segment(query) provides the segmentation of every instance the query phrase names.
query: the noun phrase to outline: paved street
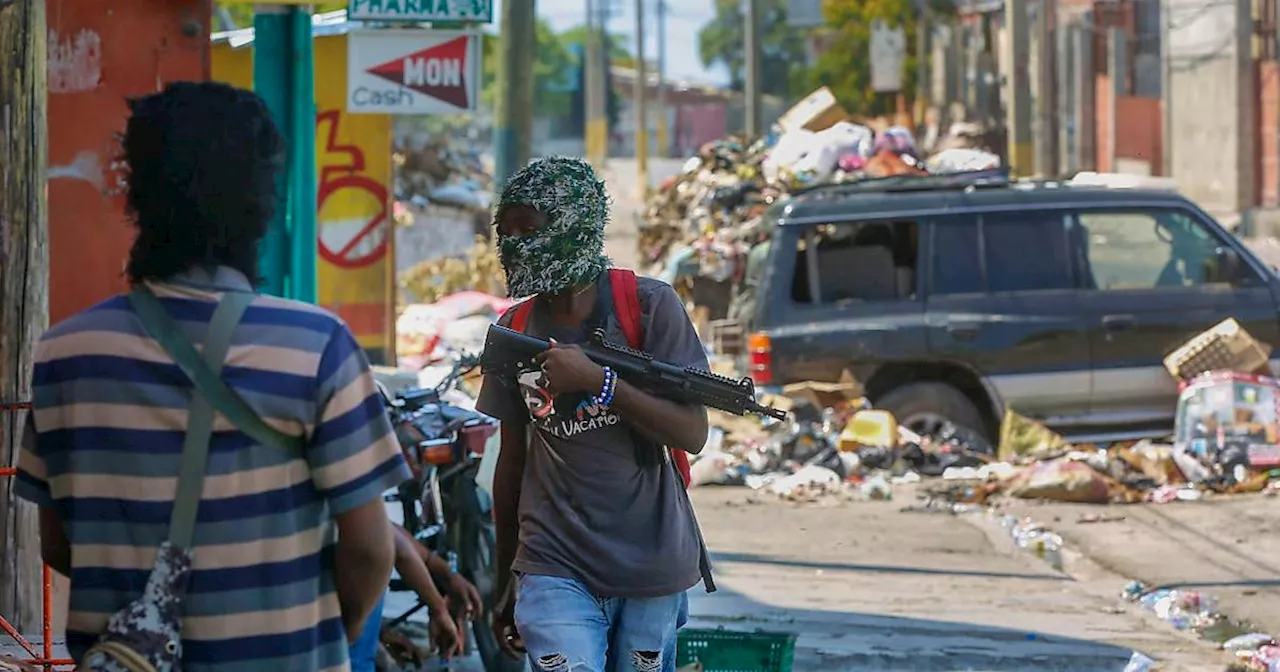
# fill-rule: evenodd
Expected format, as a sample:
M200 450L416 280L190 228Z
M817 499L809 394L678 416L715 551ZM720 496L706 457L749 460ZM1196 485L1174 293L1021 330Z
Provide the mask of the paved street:
M768 498L756 504L750 490L736 488L702 488L693 492L706 538L714 551L720 591L710 596L694 591L692 627L759 628L800 633L795 669L810 672L829 670L1040 670L1121 671L1136 649L1164 662L1163 670L1222 670L1227 660L1209 644L1192 638L1117 598L1125 579L1081 559L1072 564L1073 578L1055 572L1043 563L1015 549L1004 530L985 516L899 511L909 501L795 505Z
M609 191L614 201L611 224L606 238L606 252L617 266L634 268L637 261L635 217L643 213L644 205L639 195L639 180L634 159L615 158L610 160L603 172ZM651 159L649 163L650 184L656 186L664 179L679 172L684 164L685 159Z
M1276 515L1277 498L1260 495L1221 496L1207 501L1106 508L1106 521L1092 523L1103 510L1099 506L1028 502L1017 503L1012 509L1020 515L1030 515L1063 536L1067 543L1107 568L1155 587L1180 587L1208 592L1218 598L1221 611L1264 632L1280 633L1280 520Z

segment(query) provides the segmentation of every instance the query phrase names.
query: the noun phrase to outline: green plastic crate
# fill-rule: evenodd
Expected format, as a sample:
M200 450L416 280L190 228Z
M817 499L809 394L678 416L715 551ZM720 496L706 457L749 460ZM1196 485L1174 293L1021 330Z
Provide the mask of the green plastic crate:
M792 672L796 634L772 632L757 630L753 632L731 631L723 628L711 629L686 629L678 631L677 654L677 667L697 662L702 662L704 672Z

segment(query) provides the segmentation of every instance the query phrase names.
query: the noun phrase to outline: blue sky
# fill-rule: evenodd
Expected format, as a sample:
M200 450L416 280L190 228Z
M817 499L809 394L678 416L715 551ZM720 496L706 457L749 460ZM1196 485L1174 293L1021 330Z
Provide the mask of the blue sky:
M713 0L668 0L667 25L667 64L668 76L719 84L727 84L728 76L722 69L708 70L702 67L697 47L697 32L713 14ZM557 31L585 23L586 0L536 0L538 14L549 22ZM614 15L609 24L611 32L633 36L635 24L635 0L606 0L614 9ZM656 23L656 0L646 0L646 11L649 15L646 31L646 54L651 60L657 57ZM495 0L495 19L500 15L502 0ZM629 37L633 45L635 37Z

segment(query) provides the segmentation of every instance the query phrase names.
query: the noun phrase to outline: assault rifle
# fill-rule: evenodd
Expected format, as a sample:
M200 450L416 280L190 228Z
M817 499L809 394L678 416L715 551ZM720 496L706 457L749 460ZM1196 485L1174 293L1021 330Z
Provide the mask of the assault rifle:
M607 341L603 330L597 328L592 335L590 343L581 347L585 354L598 365L611 367L623 380L654 395L681 403L694 403L740 415L752 412L785 421L787 412L758 404L755 398L754 382L748 377L736 380L691 367L682 367L656 360L647 353ZM489 326L480 363L483 372L510 379L524 372L536 370L535 356L551 347L549 342L495 324Z

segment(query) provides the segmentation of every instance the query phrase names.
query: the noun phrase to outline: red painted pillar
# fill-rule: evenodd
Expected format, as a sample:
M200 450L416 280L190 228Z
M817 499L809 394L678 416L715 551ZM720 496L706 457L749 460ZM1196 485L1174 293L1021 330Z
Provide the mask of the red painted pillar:
M118 141L127 112L125 99L158 91L170 80L206 80L210 73L210 0L48 0L48 68L50 323L55 323L126 288L123 267L134 233L123 212L123 176L117 167Z

